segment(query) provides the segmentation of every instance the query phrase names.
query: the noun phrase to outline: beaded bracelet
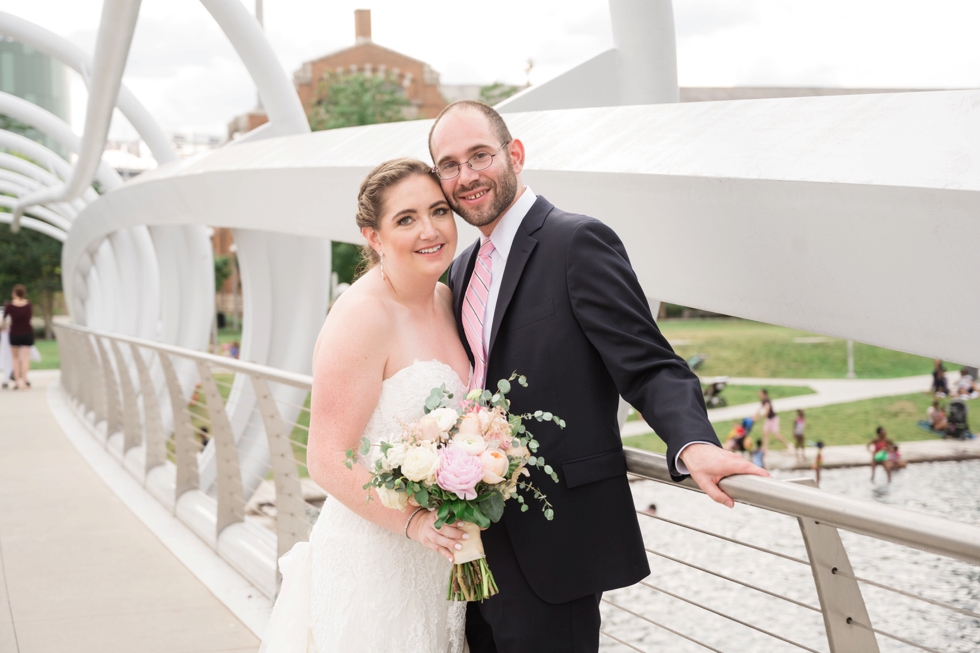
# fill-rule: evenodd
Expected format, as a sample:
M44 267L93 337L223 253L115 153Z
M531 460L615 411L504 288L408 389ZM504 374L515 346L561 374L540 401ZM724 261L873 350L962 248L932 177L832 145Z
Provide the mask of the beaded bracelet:
M408 535L408 529L410 524L412 520L415 516L417 514L425 508L420 506L413 511L407 520L404 527L404 534L406 538L410 539Z

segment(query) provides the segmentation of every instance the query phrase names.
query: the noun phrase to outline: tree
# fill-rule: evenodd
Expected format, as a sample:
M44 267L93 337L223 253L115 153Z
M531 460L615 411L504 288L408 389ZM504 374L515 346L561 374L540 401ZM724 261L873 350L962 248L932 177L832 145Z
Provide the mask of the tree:
M481 101L488 105L493 106L508 98L522 89L518 86L508 85L501 82L495 82L491 84L481 87L479 96Z
M29 298L33 298L35 305L39 308L44 320L46 338L54 337L51 326L54 312L55 295L62 291L61 274L61 258L62 244L58 241L40 233L24 229L17 234L13 234L6 228L0 228L0 298L4 301L10 297L13 286L19 283L27 287Z
M231 262L230 257L226 255L214 257L215 283L215 292L220 292L225 282L231 275Z
M370 75L362 73L343 74L331 73L319 86L318 95L308 116L313 131L406 120L403 110L410 104L397 80L392 75Z

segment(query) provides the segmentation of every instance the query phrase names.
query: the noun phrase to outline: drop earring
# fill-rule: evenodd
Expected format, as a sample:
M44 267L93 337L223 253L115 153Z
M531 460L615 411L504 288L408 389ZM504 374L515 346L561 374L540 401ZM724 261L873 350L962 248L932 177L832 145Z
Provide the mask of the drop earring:
M381 274L382 280L385 280L384 258L384 256L383 251L381 251L380 254L380 264Z

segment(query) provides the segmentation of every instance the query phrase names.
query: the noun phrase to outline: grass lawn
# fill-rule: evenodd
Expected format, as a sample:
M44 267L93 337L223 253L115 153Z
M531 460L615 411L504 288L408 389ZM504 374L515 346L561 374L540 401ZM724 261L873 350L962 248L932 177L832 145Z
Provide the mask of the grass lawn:
M722 391L722 396L726 398L728 406L759 402L759 391L764 386L737 386L729 385ZM772 399L777 399L808 394L813 394L813 390L807 387L783 386L766 386ZM631 411L627 421L634 421L638 419L638 415L635 411Z
M889 438L896 442L932 439L936 438L917 426L917 421L925 419L926 408L931 404L932 396L922 393L865 400L806 410L806 438L808 442L822 440L829 446L840 445L863 444L873 439L876 428L881 425L887 430ZM651 433L622 439L625 445L662 453L667 449L657 436ZM792 418L794 413L781 415L781 427L784 437L791 441ZM733 426L732 420L713 424L719 439L723 441ZM761 425L756 425L751 434L757 438L761 436ZM772 449L783 449L782 444L772 439L770 445Z
M778 378L844 378L847 371L847 354L846 341L832 337L818 342L793 342L797 338L823 338L817 334L733 318L725 319L665 320L660 323L661 330L680 355L688 359L698 353L707 354L707 360L697 371L700 376L732 376ZM933 366L931 359L858 343L854 343L855 372L859 378L891 378L931 373Z
M60 356L56 340L46 340L36 339L35 344L42 357L42 362L31 362L30 369L35 370L39 370L56 369L60 368Z

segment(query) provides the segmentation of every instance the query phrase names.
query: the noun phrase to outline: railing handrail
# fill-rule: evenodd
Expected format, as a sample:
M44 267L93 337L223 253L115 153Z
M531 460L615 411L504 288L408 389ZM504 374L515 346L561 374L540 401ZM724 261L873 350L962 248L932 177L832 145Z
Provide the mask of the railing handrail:
M804 485L749 475L739 475L723 479L719 486L737 502L796 517L804 517L845 530L963 560L980 565L980 527L902 508L821 491ZM625 446L628 471L638 476L665 483L672 483L666 456ZM702 492L691 478L679 484L685 488Z
M737 502L796 517L802 517L849 531L967 561L980 565L980 527L902 508L824 492L814 488L750 475L739 475L721 480L721 488ZM313 381L312 376L297 374L239 360L75 325L59 325L59 327L127 343L192 360L206 362L231 370L309 390ZM664 455L626 447L627 466L630 473L652 480L676 485L670 476L666 459ZM692 490L701 491L690 478L678 485Z
M115 333L98 330L74 324L59 324L58 328L65 328L96 336L115 339L119 341L160 352L174 355L191 360L210 363L234 371L254 375L274 382L281 383L308 390L312 388L313 376L289 372L245 361L165 344L158 342Z

